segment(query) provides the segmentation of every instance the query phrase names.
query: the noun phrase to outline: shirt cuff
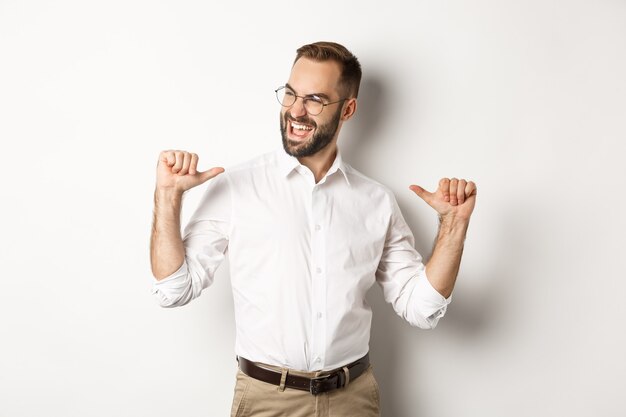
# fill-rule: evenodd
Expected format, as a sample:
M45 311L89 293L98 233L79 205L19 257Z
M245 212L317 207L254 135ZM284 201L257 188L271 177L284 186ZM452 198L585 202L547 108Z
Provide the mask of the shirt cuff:
M174 272L168 276L160 280L156 280L154 283L153 287L163 286L167 283L174 280L180 276L185 276L187 273L187 264L186 260L184 260L180 267Z
M435 289L427 278L427 277L424 271L418 278L414 290L420 297L421 303L419 303L419 307L420 311L424 317L436 319L443 317L447 309L447 305L451 302L451 296L446 299Z
M174 307L188 286L186 280L188 269L186 260L175 272L160 280L153 282L151 293L158 301L159 305L163 307Z

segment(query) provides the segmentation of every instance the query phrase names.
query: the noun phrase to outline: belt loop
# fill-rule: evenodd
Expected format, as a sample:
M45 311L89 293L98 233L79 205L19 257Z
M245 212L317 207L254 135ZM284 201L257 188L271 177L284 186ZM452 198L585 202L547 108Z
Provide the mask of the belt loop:
M278 390L282 393L285 389L286 380L288 373L288 368L282 368L281 371L281 378Z
M345 383L344 387L347 387L350 381L350 372L348 367L346 366L344 366L343 369L345 376Z

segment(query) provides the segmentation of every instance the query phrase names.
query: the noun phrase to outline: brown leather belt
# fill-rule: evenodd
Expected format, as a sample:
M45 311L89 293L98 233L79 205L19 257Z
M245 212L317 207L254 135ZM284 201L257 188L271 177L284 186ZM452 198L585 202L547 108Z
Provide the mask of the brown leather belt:
M285 387L287 387L310 392L313 395L344 387L363 373L369 366L369 353L365 356L345 366L348 370L347 376L344 367L329 371L325 371L323 376L309 378L287 373L285 381ZM256 365L255 363L242 357L238 357L239 366L242 372L251 377L261 381L280 386L281 384L282 373Z

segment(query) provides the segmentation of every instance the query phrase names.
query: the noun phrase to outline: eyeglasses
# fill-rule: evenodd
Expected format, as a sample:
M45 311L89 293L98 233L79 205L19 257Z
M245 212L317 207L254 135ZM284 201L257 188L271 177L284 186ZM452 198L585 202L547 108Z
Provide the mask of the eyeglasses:
M283 107L290 107L294 105L298 98L302 98L304 108L308 114L314 116L320 114L326 106L348 100L348 98L344 98L337 101L326 103L319 97L315 95L299 96L290 88L286 86L282 86L275 90L278 101Z

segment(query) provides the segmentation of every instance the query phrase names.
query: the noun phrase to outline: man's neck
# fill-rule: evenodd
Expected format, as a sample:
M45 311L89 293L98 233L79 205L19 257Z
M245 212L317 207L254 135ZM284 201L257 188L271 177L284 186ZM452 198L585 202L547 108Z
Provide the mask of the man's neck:
M335 142L333 141L326 147L315 154L307 157L301 157L297 158L300 163L310 169L314 175L317 184L326 174L332 165L337 155L337 147Z

